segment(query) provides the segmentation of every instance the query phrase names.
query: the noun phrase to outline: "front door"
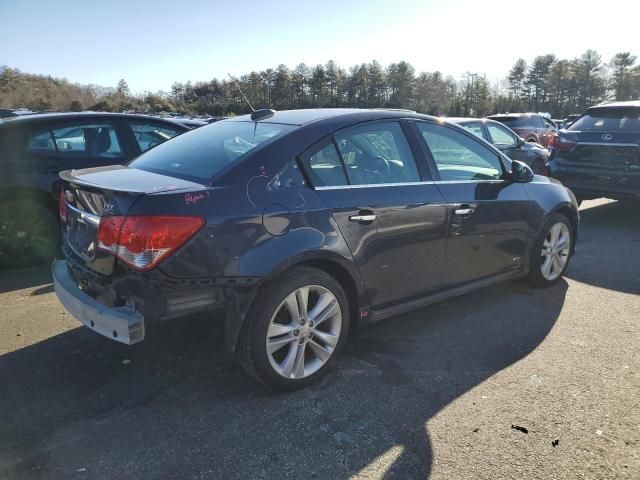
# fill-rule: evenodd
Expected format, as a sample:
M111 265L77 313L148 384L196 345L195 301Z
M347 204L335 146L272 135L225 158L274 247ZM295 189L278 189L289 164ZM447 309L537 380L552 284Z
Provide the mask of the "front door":
M442 270L444 262L447 209L444 199L435 184L420 173L413 153L400 123L387 121L366 124L346 129L314 147L302 156L302 160L320 197L331 209L335 220L352 253L366 287L372 308L379 309L421 296L442 286Z
M429 161L438 176L436 183L447 203L448 209L448 238L444 279L447 286L463 284L493 275L516 270L522 268L529 234L528 219L530 204L522 185L505 180L505 166L497 153L477 140L474 136L448 126L424 122L416 122L415 124L429 156Z

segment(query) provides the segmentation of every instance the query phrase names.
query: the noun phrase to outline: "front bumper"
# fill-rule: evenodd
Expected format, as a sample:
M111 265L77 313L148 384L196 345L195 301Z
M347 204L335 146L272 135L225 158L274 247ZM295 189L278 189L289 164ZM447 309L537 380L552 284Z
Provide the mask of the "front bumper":
M66 260L55 260L52 265L52 272L55 292L59 300L68 311L83 324L100 334L122 343L130 345L142 341L145 335L145 326L144 317L130 306L126 306L112 308L104 305L90 296L78 287L69 271Z

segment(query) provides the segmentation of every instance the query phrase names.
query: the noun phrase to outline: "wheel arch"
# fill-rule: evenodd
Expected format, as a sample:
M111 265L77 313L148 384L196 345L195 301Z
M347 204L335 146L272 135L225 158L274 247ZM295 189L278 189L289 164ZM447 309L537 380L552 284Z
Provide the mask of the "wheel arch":
M351 328L357 329L359 321L359 315L361 302L359 290L356 281L348 270L337 262L327 259L316 258L305 260L295 266L306 266L324 271L331 276L336 279L343 289L346 295L349 306L349 310L351 323Z
M332 276L342 286L349 304L351 330L359 328L360 310L368 305L368 299L365 288L357 268L350 259L344 257L334 252L326 251L311 251L304 254L296 256L278 265L273 272L255 287L250 290L236 293L228 305L225 317L225 341L227 350L235 354L237 350L239 336L247 320L248 315L261 289L269 282L277 281L278 277L294 268L301 267L308 267L318 269Z
M570 204L560 204L550 212L549 211L549 216L557 213L562 215L566 217L569 221L572 229L572 239L571 254L574 255L579 231L579 214L577 210Z

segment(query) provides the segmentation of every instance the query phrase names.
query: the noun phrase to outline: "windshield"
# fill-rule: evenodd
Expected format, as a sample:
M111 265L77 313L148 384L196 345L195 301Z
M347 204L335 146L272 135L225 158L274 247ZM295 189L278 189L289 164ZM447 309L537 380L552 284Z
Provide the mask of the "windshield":
M260 145L268 142L292 130L294 126L278 124L251 122L222 121L187 132L148 151L129 164L129 166L139 169L172 176L189 180L195 180L202 183L207 182L226 167Z
M570 126L569 130L598 132L600 131L640 132L640 108L607 108L591 109L583 116Z

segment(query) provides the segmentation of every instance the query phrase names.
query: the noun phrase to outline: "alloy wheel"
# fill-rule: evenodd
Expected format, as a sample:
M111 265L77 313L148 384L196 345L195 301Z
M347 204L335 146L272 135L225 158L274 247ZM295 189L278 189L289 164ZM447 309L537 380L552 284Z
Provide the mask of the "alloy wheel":
M571 244L571 234L568 226L563 223L556 223L550 229L542 244L541 259L541 273L546 280L552 281L561 275L568 261Z
M342 313L337 297L329 290L319 285L309 285L297 289L286 297L279 305L270 321L266 337L267 352L271 366L280 375L288 379L300 379L310 376L326 364L333 354L339 341L342 325Z

